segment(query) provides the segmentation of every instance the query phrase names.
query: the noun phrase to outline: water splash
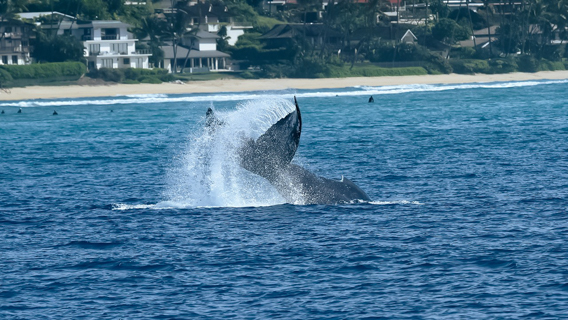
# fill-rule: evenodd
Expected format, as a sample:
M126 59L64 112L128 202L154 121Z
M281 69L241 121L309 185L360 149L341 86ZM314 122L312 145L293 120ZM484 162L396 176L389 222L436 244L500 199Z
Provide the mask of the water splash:
M189 136L187 145L177 158L174 165L167 174L167 188L164 194L165 201L155 206L162 207L230 207L263 206L282 204L284 200L268 181L241 168L238 157L238 150L247 139L256 139L275 123L294 110L294 106L291 101L279 98L277 99L258 99L238 104L236 110L225 112L216 112L216 116L225 124L215 128L208 128L204 126L205 117L199 124L199 128ZM205 116L205 107L203 112Z

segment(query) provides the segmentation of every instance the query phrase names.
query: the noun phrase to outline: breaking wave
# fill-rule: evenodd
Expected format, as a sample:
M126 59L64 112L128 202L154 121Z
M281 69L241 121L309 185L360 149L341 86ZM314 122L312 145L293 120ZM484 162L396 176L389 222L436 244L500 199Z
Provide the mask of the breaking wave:
M217 93L213 94L174 95L158 94L149 94L118 96L110 98L82 99L38 100L17 101L0 103L0 107L19 107L68 106L109 105L142 104L189 102L230 101L261 100L265 101L270 98L285 99L291 99L294 95L299 98L312 97L357 96L395 94L400 94L414 92L430 92L481 88L496 89L506 88L568 83L568 80L548 80L544 81L521 81L460 84L450 84L446 85L434 84L401 85L395 86L354 86L348 92L344 89L329 89L322 91L298 92L294 89L272 92Z

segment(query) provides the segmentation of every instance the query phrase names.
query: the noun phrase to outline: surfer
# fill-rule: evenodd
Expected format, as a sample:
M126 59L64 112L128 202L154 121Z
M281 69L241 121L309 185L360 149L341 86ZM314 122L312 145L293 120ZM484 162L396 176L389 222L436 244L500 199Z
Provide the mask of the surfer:
M19 108L18 112L16 113L22 113L22 108Z
M1 112L1 114L4 114L5 113L3 109Z
M58 114L54 109L53 115L58 115Z
M369 103L373 103L374 102L374 98L371 96L368 101Z

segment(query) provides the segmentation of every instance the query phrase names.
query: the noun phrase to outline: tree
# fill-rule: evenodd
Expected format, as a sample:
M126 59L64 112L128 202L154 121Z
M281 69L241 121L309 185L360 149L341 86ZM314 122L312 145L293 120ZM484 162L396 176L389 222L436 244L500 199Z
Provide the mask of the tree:
M161 39L165 25L163 21L158 19L154 16L149 16L151 17L146 17L141 20L138 27L131 29L138 39L143 39L148 38L147 44L151 50L152 56L148 59L153 65L157 66L163 60L164 54L160 47L162 44Z
M11 20L16 18L16 13L18 13L27 10L26 6L29 1L27 0L0 0L0 19L3 21Z
M469 35L469 31L468 28L463 27L453 20L447 18L443 18L438 21L432 29L432 34L435 39L451 44L455 41L458 41L467 39Z
M84 45L76 38L70 35L59 35L49 36L40 32L36 39L34 49L34 56L38 61L45 62L54 62L77 61L84 61Z
M229 48L228 38L229 39L231 38L227 36L227 30L226 26L222 26L219 30L217 34L217 35L221 38L217 39L217 49L220 51L227 51Z

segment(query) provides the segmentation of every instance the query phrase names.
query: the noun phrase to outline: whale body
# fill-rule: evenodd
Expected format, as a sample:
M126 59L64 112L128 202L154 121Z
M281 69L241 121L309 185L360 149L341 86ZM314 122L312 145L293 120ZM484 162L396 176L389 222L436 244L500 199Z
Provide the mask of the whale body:
M239 152L239 163L241 167L268 180L288 203L315 204L331 204L346 203L356 201L370 201L368 195L350 180L343 178L339 181L318 176L307 170L291 162L299 145L302 127L301 113L295 96L295 110L290 113L273 125L256 140L252 139L245 141ZM211 127L223 125L222 121L218 120L211 109L208 109L206 115L206 126Z

